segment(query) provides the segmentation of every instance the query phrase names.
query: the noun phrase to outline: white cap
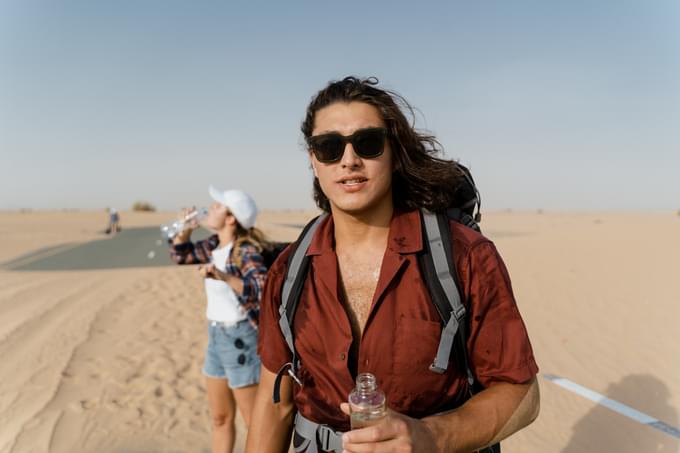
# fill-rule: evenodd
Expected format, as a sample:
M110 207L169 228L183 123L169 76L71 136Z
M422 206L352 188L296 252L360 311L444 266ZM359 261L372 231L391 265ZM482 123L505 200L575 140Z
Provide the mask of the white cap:
M249 229L255 225L258 209L253 199L246 193L240 190L229 190L223 191L217 189L211 185L209 189L210 196L216 201L228 208L242 227Z

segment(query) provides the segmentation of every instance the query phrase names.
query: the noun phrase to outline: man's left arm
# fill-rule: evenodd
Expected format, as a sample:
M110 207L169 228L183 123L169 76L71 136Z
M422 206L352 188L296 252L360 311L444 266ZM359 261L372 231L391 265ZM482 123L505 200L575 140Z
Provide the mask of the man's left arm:
M446 452L457 452L474 451L497 443L527 426L537 418L540 407L539 387L535 376L528 384L515 384L504 382L497 382L474 396L455 411L443 415L429 417L422 420L436 440L437 451Z
M497 443L530 424L538 415L540 403L538 384L535 377L526 384L513 384L499 381L474 396L459 408L450 412L427 417L421 420L411 418L392 411L378 424L367 428L351 431L343 435L343 447L346 451L355 453L366 452L408 451L415 452L472 452ZM348 406L343 402L343 411L348 412Z

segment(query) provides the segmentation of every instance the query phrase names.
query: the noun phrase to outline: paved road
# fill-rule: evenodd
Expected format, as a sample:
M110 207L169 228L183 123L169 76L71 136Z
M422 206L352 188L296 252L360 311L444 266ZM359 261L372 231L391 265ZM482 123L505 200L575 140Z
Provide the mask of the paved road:
M149 267L174 265L170 260L166 244L161 241L158 227L127 228L115 236L80 244L65 244L41 249L4 263L0 266L6 270L25 271L51 271L128 268L133 267ZM207 237L207 231L198 231L194 236L199 239Z

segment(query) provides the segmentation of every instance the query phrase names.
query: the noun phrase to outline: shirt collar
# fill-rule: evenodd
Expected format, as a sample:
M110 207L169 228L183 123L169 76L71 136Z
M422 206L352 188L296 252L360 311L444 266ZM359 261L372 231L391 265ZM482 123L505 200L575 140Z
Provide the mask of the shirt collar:
M401 211L395 210L392 218L390 222L390 228L387 247L391 252L402 254L416 253L423 249L422 238L422 230L420 214L419 210L405 211ZM306 255L309 256L319 255L334 251L334 225L332 215L329 215L318 227L308 249Z

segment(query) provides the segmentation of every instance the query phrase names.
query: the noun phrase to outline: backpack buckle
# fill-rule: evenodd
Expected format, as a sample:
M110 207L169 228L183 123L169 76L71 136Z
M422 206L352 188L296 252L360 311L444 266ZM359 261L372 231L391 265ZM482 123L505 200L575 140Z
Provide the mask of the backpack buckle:
M287 373L298 385L302 386L302 382L301 381L294 372L292 367L291 367L287 369Z
M447 370L444 368L442 368L438 366L434 363L432 363L429 368L429 370L438 374L442 374Z
M336 432L328 426L324 425L318 425L317 432L317 438L320 446L323 451L328 452L333 452L340 453L342 450L342 442L341 433Z

